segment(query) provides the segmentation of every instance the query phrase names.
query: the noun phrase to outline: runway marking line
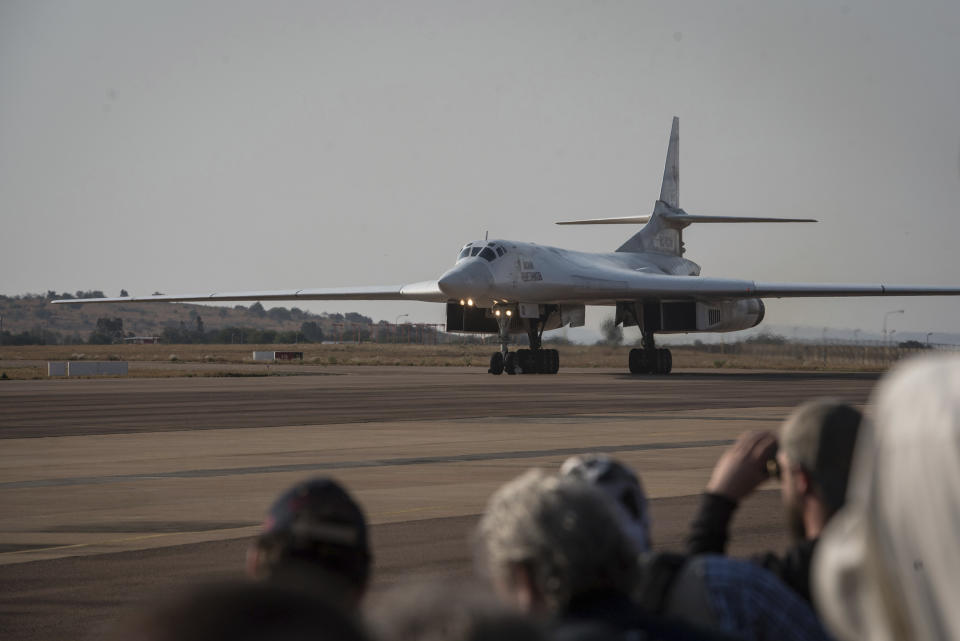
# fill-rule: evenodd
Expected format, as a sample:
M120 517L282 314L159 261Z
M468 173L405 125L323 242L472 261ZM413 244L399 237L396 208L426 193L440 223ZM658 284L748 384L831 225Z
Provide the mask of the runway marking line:
M27 553L40 553L53 551L79 548L130 542L180 534L184 534L181 532L169 532L167 533L160 533L130 537L126 537L102 541L55 546L42 548L33 548L0 553L0 556L4 556Z
M25 481L0 482L0 490L45 487L58 487L169 479L188 479L246 475L295 472L312 472L330 470L478 462L498 460L511 460L575 455L583 453L584 447L537 450L506 451L470 454L459 454L381 459L336 461L310 463L184 470L168 472L40 479ZM730 439L717 439L713 440L641 443L637 444L596 446L590 449L609 453L670 450L730 446L734 441Z

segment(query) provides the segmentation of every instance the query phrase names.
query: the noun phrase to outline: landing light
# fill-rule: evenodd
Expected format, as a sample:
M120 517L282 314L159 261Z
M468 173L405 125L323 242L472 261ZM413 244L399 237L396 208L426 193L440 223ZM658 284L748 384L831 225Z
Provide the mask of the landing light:
M469 306L473 306L474 304L474 303L473 299L467 299L467 305Z
M495 316L500 317L501 315L501 314L500 310L497 310L494 312Z
M460 305L463 306L466 304L466 301L463 299L460 300Z
M512 316L512 312L511 310L507 310L506 313L507 317Z

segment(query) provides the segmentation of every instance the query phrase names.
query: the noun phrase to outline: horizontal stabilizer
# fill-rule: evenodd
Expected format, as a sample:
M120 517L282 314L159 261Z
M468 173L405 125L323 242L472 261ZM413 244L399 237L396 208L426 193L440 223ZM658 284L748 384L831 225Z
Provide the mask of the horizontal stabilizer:
M796 223L819 222L815 219L783 218L755 217L714 216L673 213L664 213L659 216L665 221L689 224L690 223ZM556 222L559 225L623 224L643 224L649 222L652 216L633 216L627 217L592 219Z
M651 216L633 216L629 217L611 218L592 219L569 221L559 221L554 224L561 225L582 225L605 224L643 224L649 222Z

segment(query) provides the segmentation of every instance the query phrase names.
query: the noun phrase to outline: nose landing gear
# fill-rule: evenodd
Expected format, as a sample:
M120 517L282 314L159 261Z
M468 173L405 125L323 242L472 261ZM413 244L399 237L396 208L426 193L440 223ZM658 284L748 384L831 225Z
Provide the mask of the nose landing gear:
M632 349L629 354L629 371L634 374L655 374L666 375L672 371L672 355L669 349L661 348L656 348L653 333L643 332L642 347L638 349Z
M556 374L559 370L559 351L552 349L542 349L542 342L543 322L539 319L527 319L527 332L530 343L530 349L520 349L510 353L508 349L510 342L509 335L510 317L503 315L497 317L501 350L491 356L488 374L499 375L505 372L509 375L524 374Z

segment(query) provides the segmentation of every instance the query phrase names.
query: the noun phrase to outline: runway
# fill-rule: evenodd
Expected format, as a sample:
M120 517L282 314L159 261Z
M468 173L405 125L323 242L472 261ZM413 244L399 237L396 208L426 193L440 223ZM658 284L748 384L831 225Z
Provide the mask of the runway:
M599 450L613 453L638 469L653 500L654 534L658 547L679 548L699 492L722 448L745 429L773 429L795 403L824 394L863 404L876 381L876 375L749 372L678 372L668 377L631 377L614 370L563 370L559 376L491 377L479 368L298 368L299 375L241 378L210 378L11 381L0 384L0 628L11 638L92 637L128 609L196 581L237 576L242 569L244 548L272 499L289 484L314 474L329 474L343 481L363 504L371 521L375 555L374 590L413 577L470 573L468 535L492 490L529 467L555 468L572 453ZM734 525L735 553L784 545L777 487L772 486L746 502Z

